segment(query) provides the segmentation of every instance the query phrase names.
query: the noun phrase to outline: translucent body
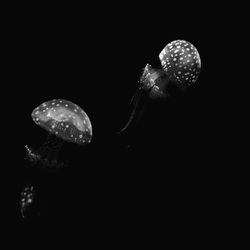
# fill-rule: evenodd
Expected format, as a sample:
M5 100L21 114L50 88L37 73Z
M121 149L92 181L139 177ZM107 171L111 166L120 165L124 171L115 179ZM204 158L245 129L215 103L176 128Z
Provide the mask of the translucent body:
M140 80L141 89L148 91L150 97L154 99L159 98L164 98L168 96L166 90L166 89L168 82L166 78L166 76L165 71L152 68L152 66L148 64L147 64L144 69L141 77Z
M193 44L184 40L176 40L167 44L161 52L160 51L159 57L162 66L168 76L169 79L174 82L182 88L186 88L186 87L194 84L197 80L199 76L201 67L201 61L200 56L198 51Z
M162 70L158 70L154 69L151 65L147 64L144 69L139 81L139 86L135 92L133 96L132 101L133 109L130 115L129 119L126 124L123 128L119 133L120 133L126 130L133 123L137 123L140 119L144 113L149 98L150 99L162 99L167 97L168 95L166 91L168 82L165 76L165 72Z
M32 113L32 117L35 123L41 126L50 132L66 140L81 144L85 144L90 143L92 136L92 127L89 119L86 113L78 106L70 101L58 99L58 100L55 99L44 103L37 107Z
M22 218L25 218L27 214L27 210L28 212L29 208L31 208L34 201L34 187L32 186L26 186L22 192L21 191L20 198L20 210Z

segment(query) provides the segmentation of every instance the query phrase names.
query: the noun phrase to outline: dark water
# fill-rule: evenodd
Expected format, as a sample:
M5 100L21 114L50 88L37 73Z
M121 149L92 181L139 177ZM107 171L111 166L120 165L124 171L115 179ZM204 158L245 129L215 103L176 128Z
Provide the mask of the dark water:
M196 86L184 93L172 91L170 98L166 102L149 101L144 115L132 131L117 136L117 132L125 125L131 111L130 100L134 93L143 68L148 63L157 68L161 66L157 56L165 45L175 39L185 39L193 43L200 53L202 64L206 65L205 44L194 29L186 29L179 25L163 25L162 20L152 19L145 12L137 19L137 11L131 21L127 21L117 15L110 20L95 22L75 17L75 21L68 22L43 22L39 19L31 23L28 19L18 29L17 59L16 64L20 66L17 76L26 82L19 87L24 94L22 120L23 118L23 154L25 158L25 144L38 149L45 141L47 132L35 124L30 117L32 110L43 102L53 99L65 99L77 104L86 112L91 121L93 129L92 143L84 147L65 142L58 154L58 161L65 162L64 166L51 171L45 167L35 167L27 160L21 159L18 170L17 201L25 188L34 186L34 202L28 207L25 218L21 216L20 209L16 209L16 217L18 222L25 225L48 227L52 225L59 228L63 225L76 225L91 234L102 232L116 233L121 230L137 231L163 227L168 222L174 227L180 225L187 227L194 224L198 227L210 217L208 210L210 197L209 193L213 187L211 180L215 172L215 163L211 160L218 153L214 146L214 130L216 119L211 112L209 78L205 65ZM113 25L114 21L119 25Z

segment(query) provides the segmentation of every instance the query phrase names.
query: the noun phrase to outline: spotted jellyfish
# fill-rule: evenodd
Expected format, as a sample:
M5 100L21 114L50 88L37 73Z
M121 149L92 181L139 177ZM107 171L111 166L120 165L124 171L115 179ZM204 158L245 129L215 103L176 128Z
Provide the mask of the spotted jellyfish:
M166 45L159 55L160 60L162 68L160 69L155 69L149 64L146 65L139 81L139 86L136 91L132 99L133 109L128 120L126 124L123 128L119 133L126 131L132 124L137 122L143 114L148 100L165 99L171 96L170 89L172 84L180 90L184 90L193 85L197 80L199 76L201 68L201 63L200 56L197 49L189 42L182 40L175 40Z
M63 165L57 161L57 157L58 153L65 141L75 143L79 145L86 145L90 143L92 139L92 126L89 118L85 112L77 105L67 100L59 99L55 99L43 103L33 110L31 115L34 122L48 132L48 136L44 144L38 150L34 150L25 145L27 156L31 163L40 164L47 166L56 167Z
M29 186L24 187L24 188L20 195L20 203L19 201L20 212L23 219L27 219L29 217L35 216L35 215L37 211L37 203L35 197L35 190L33 185Z

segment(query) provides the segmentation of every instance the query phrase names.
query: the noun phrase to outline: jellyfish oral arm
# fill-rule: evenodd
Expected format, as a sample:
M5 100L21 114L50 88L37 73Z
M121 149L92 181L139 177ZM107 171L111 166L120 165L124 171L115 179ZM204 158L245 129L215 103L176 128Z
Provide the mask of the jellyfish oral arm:
M147 64L144 69L143 72L143 73L140 79L140 83L145 90L148 90L152 88L155 84L156 79L159 77L158 72L154 71L151 66L152 65Z

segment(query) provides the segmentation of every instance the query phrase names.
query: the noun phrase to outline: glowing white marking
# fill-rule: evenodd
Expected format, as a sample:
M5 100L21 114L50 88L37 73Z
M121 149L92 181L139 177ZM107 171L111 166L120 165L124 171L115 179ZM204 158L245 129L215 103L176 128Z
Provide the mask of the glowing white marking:
M63 107L61 107L57 109L51 108L49 108L45 114L45 110L43 110L43 114L38 114L38 118L45 122L49 121L47 120L51 120L56 121L52 123L52 128L55 128L56 124L55 122L62 122L61 124L64 122L68 122L72 123L75 127L81 131L84 131L84 128L83 121L77 114L70 110Z

